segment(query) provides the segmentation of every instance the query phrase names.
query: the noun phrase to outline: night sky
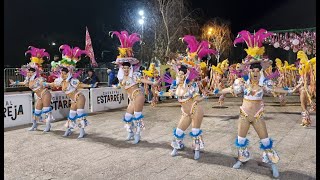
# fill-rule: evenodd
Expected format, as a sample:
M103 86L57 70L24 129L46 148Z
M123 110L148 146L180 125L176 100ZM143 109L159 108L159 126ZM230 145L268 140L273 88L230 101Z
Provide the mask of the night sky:
M39 0L30 0L26 1L18 0L5 0L4 5L4 31L5 56L4 64L17 67L28 62L28 58L24 57L24 53L29 45L44 48L53 56L55 54L61 55L58 51L58 46L50 46L49 42L55 42L60 45L65 43L82 48L85 46L85 27L89 27L89 32L91 36L96 58L100 58L102 50L115 51L113 43L110 39L103 31L103 25L106 31L119 30L122 26L120 19L123 13L123 3L134 0L114 0L110 1L104 0L53 0L49 1ZM315 27L315 0L277 0L271 1L243 0L239 1L227 0L218 1L214 0L191 0L192 8L201 8L203 11L203 23L208 19L215 17L220 17L231 22L232 33L236 33L243 29L253 30L263 27L269 30L304 28L309 27Z

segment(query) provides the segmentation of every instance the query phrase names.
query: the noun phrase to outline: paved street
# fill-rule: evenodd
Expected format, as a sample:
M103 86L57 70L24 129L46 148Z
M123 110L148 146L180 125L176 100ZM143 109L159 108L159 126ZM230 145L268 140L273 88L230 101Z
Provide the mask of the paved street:
M261 160L262 152L259 148L259 139L252 126L249 131L248 137L250 141L250 151L253 158L239 170L231 168L235 160L238 150L232 145L237 135L237 124L241 99L231 97L226 99L225 108L217 108L217 98L207 100L201 103L205 110L205 115L202 126L205 145L205 152L201 154L200 161L193 160L193 153L191 147L191 138L186 135L185 144L187 148L176 157L170 157L172 133L181 115L180 106L176 101L170 100L153 108L148 104L144 109L146 130L142 133L142 141L137 145L124 141L126 133L121 120L125 110L116 110L93 114L87 118L91 124L86 129L87 135L85 139L77 140L78 130L70 137L66 138L62 137L65 129L63 125L66 121L53 122L51 133L43 134L44 125L40 125L39 130L35 132L27 132L29 126L8 130L4 134L4 179L9 180L35 179L39 180L50 179L88 179L92 180L101 179L188 179L192 180L201 179L250 179L254 180L261 179L272 179L272 172ZM288 98L287 106L281 108L276 98L270 97L265 98L266 112L265 117L270 137L274 139L275 149L279 152L280 160L278 165L281 179L300 180L316 178L316 130L315 113L310 114L313 121L312 127L304 128L300 126L301 119L299 99L297 95ZM192 129L188 128L187 133Z

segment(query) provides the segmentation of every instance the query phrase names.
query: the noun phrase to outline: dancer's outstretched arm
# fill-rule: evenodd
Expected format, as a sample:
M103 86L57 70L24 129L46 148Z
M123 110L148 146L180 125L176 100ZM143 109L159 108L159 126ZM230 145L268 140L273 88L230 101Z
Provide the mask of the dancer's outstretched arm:
M156 85L159 84L160 80L154 82L146 79L141 78L143 79L140 79L140 82L146 84L152 85Z
M276 88L271 89L271 92L277 93L288 94L292 94L293 92L293 90L288 88L274 87Z
M18 81L14 81L11 79L9 79L10 83L10 86L21 85L26 85L26 83L25 82L21 82L17 80Z
M155 91L155 93L159 96L168 97L172 97L174 95L173 91L170 90L167 92L162 91L158 92L160 91Z
M78 88L92 88L97 86L98 82L97 82L93 84L89 84L79 83Z

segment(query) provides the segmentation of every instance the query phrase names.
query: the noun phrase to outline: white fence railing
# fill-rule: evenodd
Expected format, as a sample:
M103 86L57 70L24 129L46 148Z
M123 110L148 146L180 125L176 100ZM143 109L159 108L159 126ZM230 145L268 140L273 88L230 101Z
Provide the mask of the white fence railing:
M18 80L19 81L24 81L24 77L18 73L17 72L17 68L5 68L4 71L4 91L6 91L8 89L17 88L21 88L25 86L17 86L13 87L8 84L10 84L9 79L13 79L14 81ZM108 84L108 78L107 69L109 68L93 68L93 69L95 73L98 77L100 81L100 84ZM82 72L79 78L77 79L82 80L86 76L87 72L90 68L77 68L78 70L82 70ZM50 74L50 69L48 68L44 68L44 74L47 76L51 75Z

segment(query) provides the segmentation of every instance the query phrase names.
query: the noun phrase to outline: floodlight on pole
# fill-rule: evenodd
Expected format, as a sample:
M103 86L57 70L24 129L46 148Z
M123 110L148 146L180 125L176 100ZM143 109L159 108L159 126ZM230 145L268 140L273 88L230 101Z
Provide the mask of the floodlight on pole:
M139 19L138 23L141 25L145 24L144 23L144 20L143 19Z
M140 10L139 13L140 16L143 16L144 15L144 11L142 10Z

